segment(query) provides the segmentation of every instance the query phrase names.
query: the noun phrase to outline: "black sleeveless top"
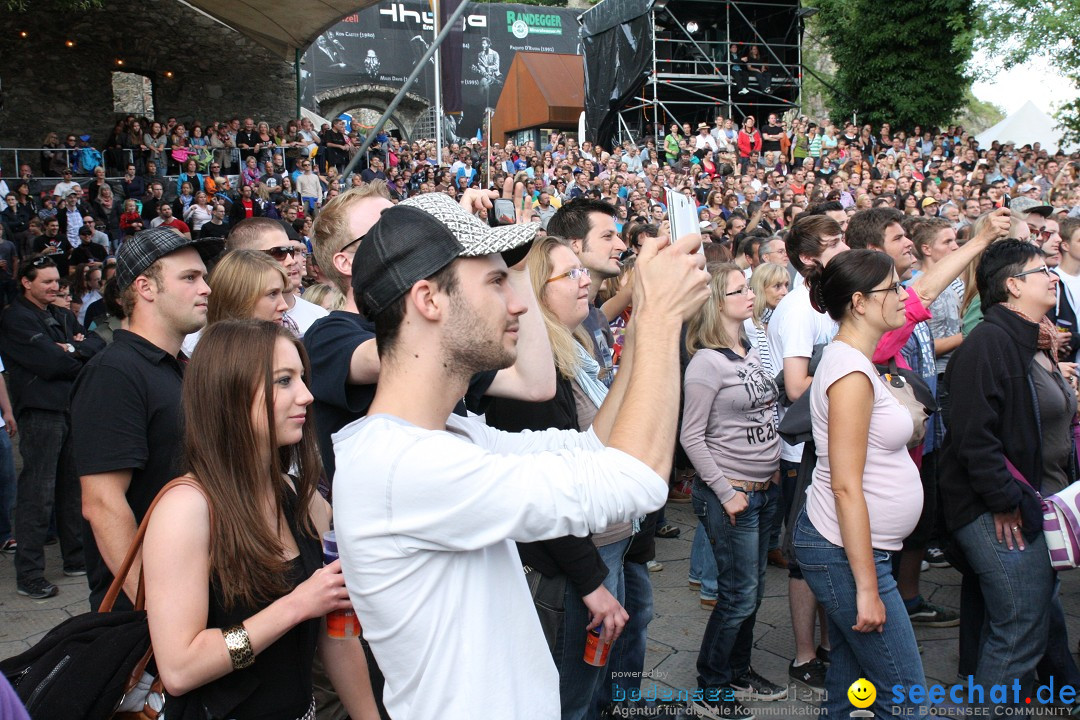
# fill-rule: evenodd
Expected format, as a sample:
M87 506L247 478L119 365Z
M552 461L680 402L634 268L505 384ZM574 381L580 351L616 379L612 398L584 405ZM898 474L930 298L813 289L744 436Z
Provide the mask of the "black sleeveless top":
M292 720L302 717L308 710L312 699L312 664L317 647L320 619L312 619L297 625L256 656L255 663L246 668L229 674L182 696L166 696L165 715L169 720L205 718ZM290 489L286 493L285 514L289 528L299 549L299 555L288 564L287 578L290 591L311 576L322 564L321 542L303 533L298 526L296 494ZM240 623L266 607L269 603L253 607L237 607L226 613L219 580L215 575L211 580L207 628L224 628Z

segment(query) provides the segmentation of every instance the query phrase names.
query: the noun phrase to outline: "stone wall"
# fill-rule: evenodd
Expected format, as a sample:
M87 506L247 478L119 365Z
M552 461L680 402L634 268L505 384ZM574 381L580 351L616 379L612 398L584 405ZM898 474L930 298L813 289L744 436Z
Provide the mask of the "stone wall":
M292 65L220 23L175 0L104 0L102 8L84 11L61 10L52 0L29 0L27 12L0 11L0 79L3 89L3 107L0 111L0 147L37 147L47 132L91 134L95 145L103 144L114 124L112 74L114 70L145 74L152 79L155 116L162 118L214 120L247 115L276 124L285 121L295 113L295 83Z

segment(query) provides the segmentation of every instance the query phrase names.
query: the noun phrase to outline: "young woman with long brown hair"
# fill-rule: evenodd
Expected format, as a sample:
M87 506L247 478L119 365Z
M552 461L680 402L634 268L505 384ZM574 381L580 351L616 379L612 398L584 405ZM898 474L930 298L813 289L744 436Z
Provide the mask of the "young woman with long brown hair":
M304 347L285 328L265 321L226 321L209 326L187 368L182 400L185 429L184 447L189 473L202 490L183 484L164 494L152 516L142 550L146 606L157 667L167 692L165 711L168 718L314 718L311 671L316 650L349 715L367 720L378 718L361 645L355 638L328 639L323 618L330 612L351 607L338 560L322 568L319 537L330 528L330 507L316 492L321 466L314 432L305 421L312 397L306 385L310 370Z

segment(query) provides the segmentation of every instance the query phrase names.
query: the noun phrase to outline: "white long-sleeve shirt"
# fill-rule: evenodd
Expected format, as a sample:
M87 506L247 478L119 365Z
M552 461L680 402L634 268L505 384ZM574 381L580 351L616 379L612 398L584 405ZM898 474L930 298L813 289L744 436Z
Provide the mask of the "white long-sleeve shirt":
M646 465L619 450L604 447L593 432L557 431L506 433L489 428L476 420L452 416L445 431L429 431L385 414L357 420L333 436L337 470L334 480L334 520L342 566L353 605L386 680L384 702L391 717L412 720L474 720L480 717L553 720L560 717L559 680L525 581L515 543L588 534L658 509L666 500L668 484Z
M297 177L296 184L297 190L302 197L312 197L318 199L322 199L322 189L318 176L313 173L302 173Z

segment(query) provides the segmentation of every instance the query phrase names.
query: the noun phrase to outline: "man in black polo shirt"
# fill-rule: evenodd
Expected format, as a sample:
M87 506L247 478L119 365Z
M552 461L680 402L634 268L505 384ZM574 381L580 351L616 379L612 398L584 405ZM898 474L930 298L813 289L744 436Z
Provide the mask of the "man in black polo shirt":
M83 533L92 611L97 609L130 545L138 525L155 495L168 481L181 474L181 387L184 361L179 351L184 337L206 325L208 288L205 262L223 249L218 239L190 240L165 227L140 231L118 251L116 280L129 327L114 332L114 342L88 364L75 383L72 400L72 426L77 470L82 484ZM135 598L139 569L130 573L125 590L129 598ZM126 597L120 596L116 607L130 607Z

